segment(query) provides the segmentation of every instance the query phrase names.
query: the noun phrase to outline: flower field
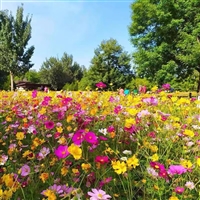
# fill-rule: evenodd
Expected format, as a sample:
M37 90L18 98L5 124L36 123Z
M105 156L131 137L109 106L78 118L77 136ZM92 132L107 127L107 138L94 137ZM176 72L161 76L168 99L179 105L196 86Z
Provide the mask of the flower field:
M0 199L27 200L47 199L52 200L60 199L75 200L105 200L109 199L126 200L177 200L181 199L192 200L200 199L200 110L199 101L193 98L181 98L162 92L158 95L150 94L121 96L113 92L69 92L65 93L59 92L52 92L48 93L35 91L25 92L9 92L1 91L0 96Z

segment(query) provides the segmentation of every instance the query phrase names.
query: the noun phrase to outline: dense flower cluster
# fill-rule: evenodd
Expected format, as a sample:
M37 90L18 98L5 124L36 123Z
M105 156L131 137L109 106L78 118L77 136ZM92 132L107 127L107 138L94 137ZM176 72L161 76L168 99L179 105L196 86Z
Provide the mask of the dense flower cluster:
M165 84L162 91L158 94L156 87L152 88L152 93L135 96L131 94L121 96L114 92L68 92L64 94L60 92L53 92L47 93L35 91L26 92L22 91L14 92L0 91L0 199L4 200L11 199L46 199L50 200L63 199L103 200L116 199L166 199L170 200L186 199L195 200L199 198L200 156L200 109L198 100L194 99L180 98L175 95L169 95L164 91L170 88L169 84ZM107 86L101 82L96 87L103 88Z

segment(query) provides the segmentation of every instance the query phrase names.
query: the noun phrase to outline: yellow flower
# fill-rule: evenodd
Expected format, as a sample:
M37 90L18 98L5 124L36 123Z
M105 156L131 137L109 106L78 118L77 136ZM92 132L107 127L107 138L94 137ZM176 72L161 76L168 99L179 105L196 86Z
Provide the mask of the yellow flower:
M52 190L48 189L43 192L43 193L47 198L48 196L48 200L56 200L57 199L56 196Z
M159 160L159 158L158 154L153 154L151 157L152 161L154 161L154 162Z
M68 168L65 166L61 168L61 174L62 176L66 176L68 172Z
M63 128L61 127L56 127L57 132L62 133L63 132Z
M83 170L87 172L91 167L91 164L89 163L83 163L81 164L82 170Z
M197 164L200 168L200 158L197 158Z
M157 86L153 86L155 87L151 88L151 91L154 92L158 90L158 87Z
M17 132L16 137L17 140L23 140L24 138L24 133L22 132Z
M2 196L0 196L0 197L4 197L2 199L8 200L11 199L11 198L13 194L12 190L10 189L11 190L6 190L4 191Z
M112 161L112 166L114 170L117 174L122 174L126 172L127 171L127 167L125 163L125 162L116 161Z
M129 158L126 162L127 162L128 168L133 169L131 168L136 168L136 166L139 166L139 162L138 158L134 155L133 156Z
M44 115L46 112L46 108L42 107L43 108L39 111L40 115Z
M7 115L6 120L7 122L11 122L12 120L12 118L8 116Z
M68 123L72 121L73 119L73 115L68 115L66 120Z
M98 110L97 108L92 108L94 109L91 109L90 113L92 116L96 115L96 114Z
M152 152L157 152L158 151L158 147L155 145L153 145L149 147Z
M13 178L13 174L4 174L2 178L2 180L5 184L7 187L12 188L13 187L15 182L14 182Z
M135 116L138 112L138 110L136 109L130 108L132 109L127 109L127 112L131 115Z
M187 160L183 160L185 159L181 160L180 164L184 167L187 168L192 168L192 165L191 161Z
M171 200L179 200L178 197L174 196L172 196L168 199Z
M73 167L72 172L75 174L79 173L79 170L75 168L74 169Z
M72 143L68 148L68 151L74 158L76 160L80 159L82 155L82 149L76 145Z
M62 136L62 137L59 138L58 143L61 144L65 144L66 142L66 138Z
M46 181L49 177L49 173L42 173L39 177L42 181L44 184Z
M194 132L190 130L186 129L185 129L183 134L189 136L190 137L194 137Z
M135 119L131 118L127 119L126 119L125 123L125 127L128 128L130 128L134 123L135 125Z

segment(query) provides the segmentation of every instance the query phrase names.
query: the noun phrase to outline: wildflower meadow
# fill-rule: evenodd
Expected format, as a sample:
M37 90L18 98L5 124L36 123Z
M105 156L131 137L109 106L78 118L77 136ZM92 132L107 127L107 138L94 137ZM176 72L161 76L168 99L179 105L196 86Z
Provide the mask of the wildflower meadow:
M152 93L139 95L129 94L125 96L121 96L115 92L96 91L58 92L51 91L48 93L36 91L0 92L0 199L27 200L47 199L52 200L107 200L111 199L122 200L200 200L200 110L199 101L195 98L181 98L163 91L157 95L152 88Z

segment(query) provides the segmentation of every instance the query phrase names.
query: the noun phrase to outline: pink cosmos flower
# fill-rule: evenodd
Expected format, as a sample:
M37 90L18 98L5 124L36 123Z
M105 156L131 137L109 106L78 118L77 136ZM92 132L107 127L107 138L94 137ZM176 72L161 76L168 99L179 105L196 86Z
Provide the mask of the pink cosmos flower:
M98 162L102 164L109 163L109 160L108 156L96 156L95 161L96 162Z
M92 144L96 144L98 141L98 137L94 134L96 133L91 132L87 132L85 135L84 139L89 143Z
M175 192L178 194L182 194L184 192L184 188L183 187L179 187L179 186L175 188Z
M33 90L32 93L32 98L36 98L37 96L37 90Z
M164 84L163 83L162 88L165 90L169 90L170 88L170 84L168 83Z
M66 145L59 145L57 149L56 148L54 152L55 154L59 159L66 158L69 154L68 150L68 146Z
M165 171L165 169L164 165L158 162L150 162L150 165L151 167L160 171Z
M52 121L46 121L45 124L46 129L53 129L54 127L54 122Z
M30 171L30 167L26 164L22 166L21 169L21 176L25 176L24 177L28 175L29 175Z
M74 144L79 145L81 145L84 140L84 130L78 130L77 132L76 130L76 134L75 132L73 136L72 135L72 140Z
M100 82L96 84L96 87L99 88L105 88L106 86L106 84L102 82Z
M111 198L111 196L107 194L106 193L106 192L100 189L101 190L93 189L92 188L92 192L88 192L89 197L90 195L90 200L107 200Z
M181 165L171 165L168 170L168 174L173 176L173 175L177 174L180 175L187 172L187 169L185 168Z

